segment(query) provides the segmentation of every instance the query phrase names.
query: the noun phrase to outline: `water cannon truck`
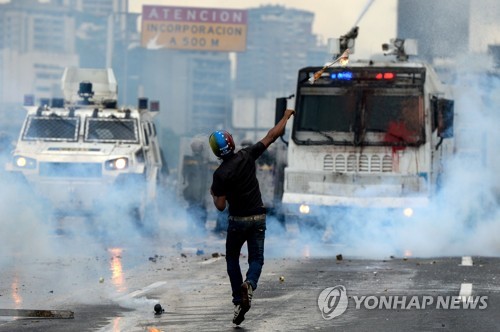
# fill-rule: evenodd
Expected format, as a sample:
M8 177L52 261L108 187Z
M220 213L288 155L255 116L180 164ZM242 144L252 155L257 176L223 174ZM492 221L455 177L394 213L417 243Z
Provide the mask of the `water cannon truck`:
M281 207L285 222L305 226L318 223L341 222L354 210L384 210L393 212L394 218L410 218L421 209L426 207L439 188L448 158L453 154L453 127L454 105L449 88L441 82L433 68L427 63L412 60L409 56L416 52L416 43L410 40L394 39L382 47L386 54L366 60L359 60L314 67L306 67L299 70L296 87L293 125L286 151L286 165L281 183ZM354 40L358 33L358 29L354 29L340 39L331 41L332 53L336 55L353 53ZM276 119L280 119L287 105L287 98L277 98Z

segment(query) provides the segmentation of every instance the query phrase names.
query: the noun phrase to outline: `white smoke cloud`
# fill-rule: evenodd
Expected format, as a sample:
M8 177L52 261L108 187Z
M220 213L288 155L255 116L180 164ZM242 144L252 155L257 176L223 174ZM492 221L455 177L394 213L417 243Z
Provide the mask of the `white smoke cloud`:
M415 214L410 218L404 217L400 211L366 210L345 210L334 214L328 209L320 219L326 229L303 229L289 240L290 247L284 250L269 250L273 256L330 256L338 254L368 258L382 258L392 256L416 256L423 257L457 255L475 255L498 256L500 252L500 242L496 239L500 226L500 181L497 175L500 171L500 163L497 144L500 140L500 132L497 127L500 122L500 116L497 109L500 104L500 76L491 75L493 66L491 60L485 56L474 55L474 62L469 54L457 59L450 76L455 78L451 83L455 102L454 137L456 144L454 156L445 163L446 171L441 189L433 198L430 205L423 209L415 209ZM279 236L279 231L271 229L272 234Z
M33 188L23 180L22 175L0 170L0 265L2 276L0 306L8 308L51 307L55 305L51 300L51 295L56 294L58 299L70 296L70 301L76 301L80 303L106 303L116 300L118 304L140 306L140 303L122 303L119 299L132 290L127 277L132 269L141 265L153 264L147 259L156 255L179 255L183 248L202 247L206 238L201 234L196 234L189 223L184 207L170 187L163 187L158 193L158 208L153 216L142 227L135 222L120 193L110 194L107 198L107 204L93 214L89 216L56 214L46 199L50 192L40 193L33 193ZM10 149L6 149L1 161L10 159ZM133 193L134 188L121 188L128 193ZM152 308L152 301L147 301L142 303ZM12 290L5 292L10 286Z

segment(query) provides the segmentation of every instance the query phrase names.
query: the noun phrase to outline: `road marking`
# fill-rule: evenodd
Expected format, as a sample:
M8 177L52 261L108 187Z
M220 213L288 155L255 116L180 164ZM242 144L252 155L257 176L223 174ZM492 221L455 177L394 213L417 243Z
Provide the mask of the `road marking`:
M463 302L467 302L470 298L472 294L472 283L462 283L460 288L459 295L459 299ZM462 259L461 266L473 266L473 261L471 256L463 256Z
M462 259L462 263L459 265L464 266L472 266L473 264L472 257L470 256L463 256Z
M125 298L132 298L143 294L155 288L157 288L167 283L165 282L167 281L158 281L160 282L156 282L143 288L130 293L122 297Z
M206 264L210 264L215 262L221 259L223 257L219 256L218 257L214 257L201 262L199 264L205 265Z
M472 283L462 283L460 289L459 293L459 297L462 302L467 302L471 296L472 294Z

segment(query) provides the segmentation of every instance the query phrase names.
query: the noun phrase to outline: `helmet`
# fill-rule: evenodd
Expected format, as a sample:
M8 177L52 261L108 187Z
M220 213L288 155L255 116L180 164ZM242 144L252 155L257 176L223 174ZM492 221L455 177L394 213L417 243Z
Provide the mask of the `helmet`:
M200 154L203 152L203 142L199 140L193 140L190 146L193 153Z
M231 134L227 131L219 130L221 131L216 131L211 134L209 138L209 143L212 150L215 155L220 158L221 157L228 155L234 151L235 145Z

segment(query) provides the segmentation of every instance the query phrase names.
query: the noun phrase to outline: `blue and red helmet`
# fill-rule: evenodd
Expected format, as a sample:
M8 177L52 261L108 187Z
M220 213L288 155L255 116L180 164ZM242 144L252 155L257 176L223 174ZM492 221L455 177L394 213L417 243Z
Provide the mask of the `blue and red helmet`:
M220 158L226 156L230 154L234 151L235 147L234 141L231 134L228 132L223 130L219 130L212 133L209 138L209 143L212 150L215 155Z

